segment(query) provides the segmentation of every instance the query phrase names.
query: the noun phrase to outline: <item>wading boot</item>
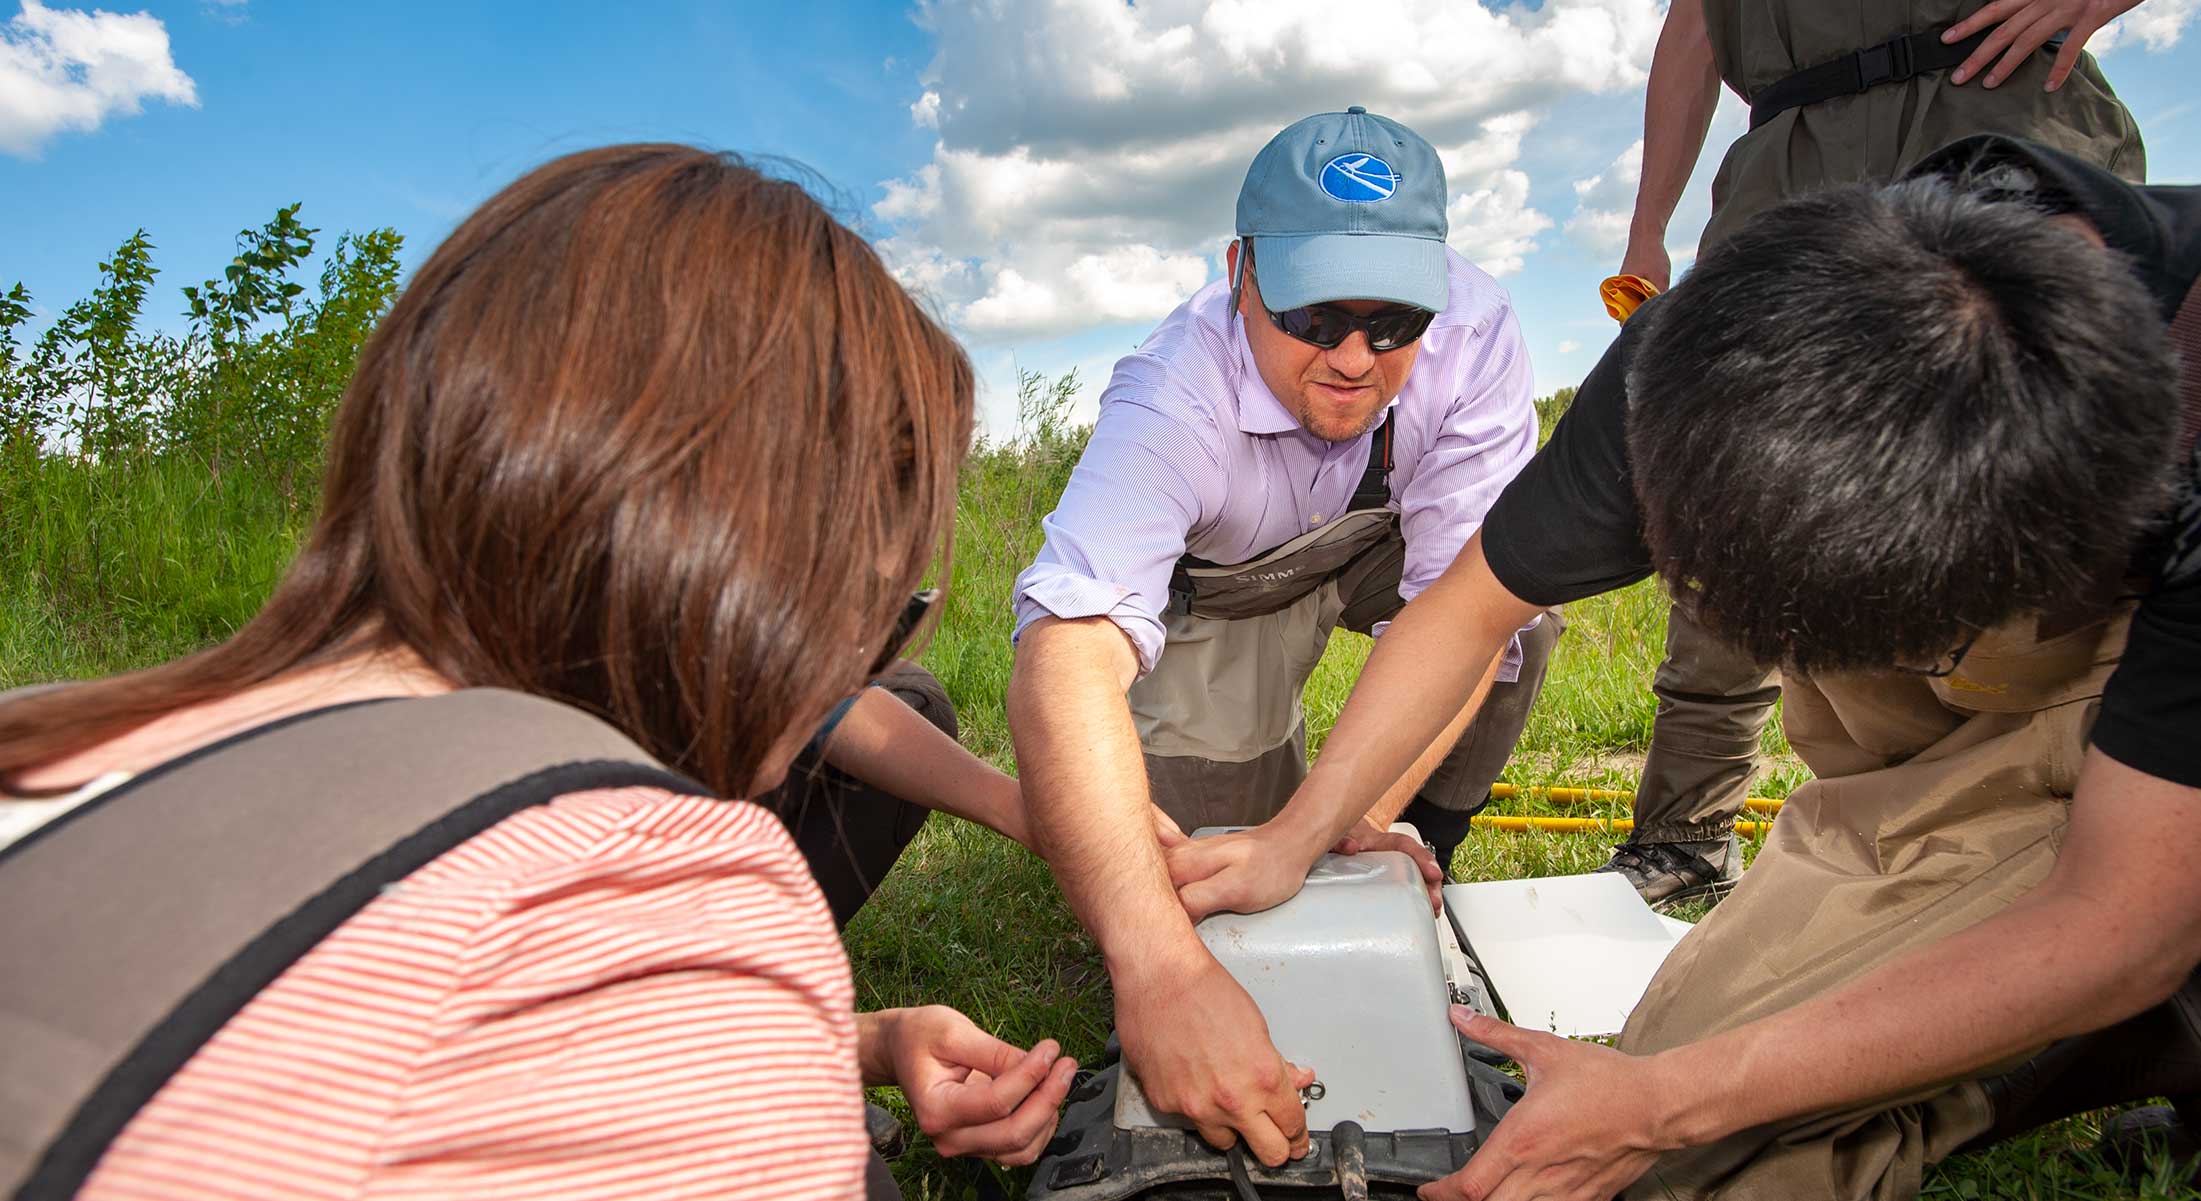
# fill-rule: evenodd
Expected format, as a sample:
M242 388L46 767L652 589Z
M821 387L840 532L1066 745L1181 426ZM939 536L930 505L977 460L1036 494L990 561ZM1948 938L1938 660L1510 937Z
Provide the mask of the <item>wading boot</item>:
M2178 1098L2173 1104L2138 1107L2116 1115L2105 1123L2095 1151L2130 1179L2142 1178L2150 1169L2152 1155L2165 1154L2184 1174L2189 1184L2201 1189L2201 1139L2195 1136L2201 1129L2201 1095Z
M1625 877L1646 902L1658 907L1706 896L1721 896L1732 889L1743 871L1737 838L1731 834L1721 839L1687 842L1639 842L1633 840L1617 845L1612 860L1596 871L1617 873Z
M2176 1119L2201 1117L2201 1041L2201 974L2197 974L2167 1001L2108 1028L2060 1040L2010 1072L1980 1081L1995 1115L1992 1126L1959 1149L1964 1152L1975 1151L2044 1124L2087 1111L2159 1097L2179 1100L2176 1113L2132 1118L2130 1137L2147 1138L2151 1129L2167 1139L2166 1125L2181 1126L2190 1146L2193 1127ZM2105 1153L2115 1153L2108 1143L2118 1124L2104 1130ZM2127 1161L2144 1164L2144 1155Z

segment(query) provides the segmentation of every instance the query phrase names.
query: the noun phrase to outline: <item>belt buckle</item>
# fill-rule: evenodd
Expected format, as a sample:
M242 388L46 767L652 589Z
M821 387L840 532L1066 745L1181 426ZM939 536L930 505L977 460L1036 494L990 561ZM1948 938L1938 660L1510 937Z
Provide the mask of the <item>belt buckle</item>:
M1857 52L1858 91L1862 92L1881 84L1907 79L1914 75L1909 43L1905 38L1898 37L1886 43Z

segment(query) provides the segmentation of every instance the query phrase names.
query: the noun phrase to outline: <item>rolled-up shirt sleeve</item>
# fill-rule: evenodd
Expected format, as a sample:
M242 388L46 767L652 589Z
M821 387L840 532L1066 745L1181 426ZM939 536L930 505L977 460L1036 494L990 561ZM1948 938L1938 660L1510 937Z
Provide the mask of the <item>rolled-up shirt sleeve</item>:
M1016 637L1043 615L1066 619L1106 616L1123 630L1136 649L1140 676L1152 671L1166 641L1161 617L1168 606L1170 577L1191 533L1212 517L1226 485L1219 455L1191 418L1172 416L1132 400L1105 403L1089 442L1054 512L1043 520L1044 543L1034 563L1018 577L1012 596Z

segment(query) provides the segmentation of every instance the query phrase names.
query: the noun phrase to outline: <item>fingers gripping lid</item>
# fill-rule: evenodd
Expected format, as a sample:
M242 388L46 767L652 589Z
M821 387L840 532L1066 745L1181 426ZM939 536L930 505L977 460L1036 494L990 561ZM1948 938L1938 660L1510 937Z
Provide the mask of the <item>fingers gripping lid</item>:
M1445 171L1432 145L1395 121L1357 107L1308 117L1280 132L1255 156L1237 202L1237 234L1255 239L1256 271L1264 303L1278 310L1331 300L1378 299L1442 311L1447 301L1444 241L1448 234Z

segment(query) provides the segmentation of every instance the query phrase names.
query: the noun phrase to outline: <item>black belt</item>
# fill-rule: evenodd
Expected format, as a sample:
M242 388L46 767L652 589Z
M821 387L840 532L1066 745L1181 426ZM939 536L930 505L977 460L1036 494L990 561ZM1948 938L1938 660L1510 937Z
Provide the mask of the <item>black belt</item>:
M1751 101L1750 128L1755 129L1788 109L1861 93L1883 84L1905 81L1925 73L1957 67L1985 42L1991 30L1984 30L1952 45L1940 41L1945 26L1925 32L1911 34L1796 72L1762 89Z

